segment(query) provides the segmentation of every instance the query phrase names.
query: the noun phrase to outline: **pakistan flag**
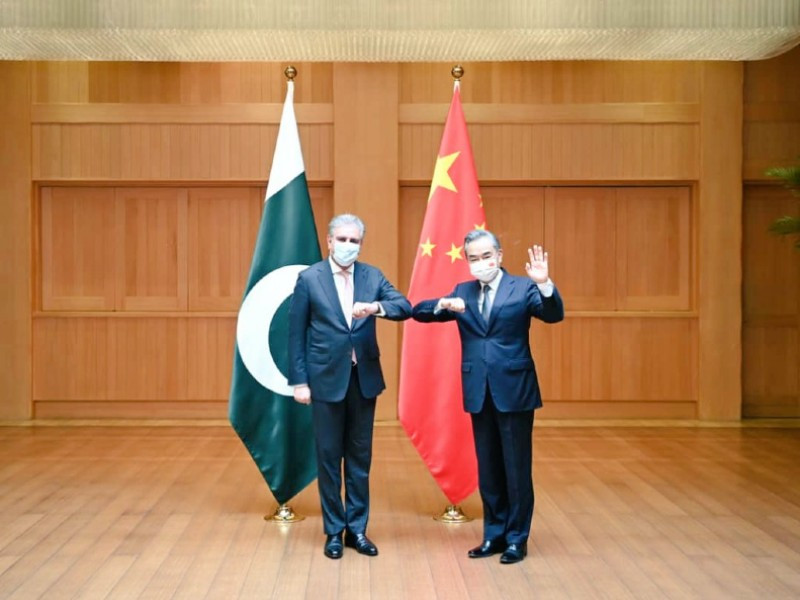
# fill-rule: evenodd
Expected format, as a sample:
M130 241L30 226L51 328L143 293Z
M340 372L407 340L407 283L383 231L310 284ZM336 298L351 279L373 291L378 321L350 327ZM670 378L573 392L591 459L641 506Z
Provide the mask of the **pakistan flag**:
M311 407L293 402L293 388L287 383L288 359L288 309L298 273L321 258L308 189L293 104L293 82L289 81L262 216L245 294L238 317L229 413L231 424L247 448L278 503L286 503L316 478L316 472Z

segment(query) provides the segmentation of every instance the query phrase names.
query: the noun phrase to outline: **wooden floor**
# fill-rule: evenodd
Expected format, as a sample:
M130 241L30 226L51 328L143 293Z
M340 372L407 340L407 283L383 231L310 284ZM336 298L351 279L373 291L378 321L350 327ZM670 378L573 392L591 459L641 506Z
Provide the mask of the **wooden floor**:
M465 552L481 539L480 504L474 495L463 506L477 520L465 525L442 525L431 519L446 503L400 428L377 427L372 480L372 515L368 533L381 549L378 558L367 558L350 551L338 562L322 556L323 539L315 484L303 492L292 505L309 518L292 526L277 526L261 519L272 506L265 485L237 438L228 427L0 427L0 598L177 598L195 599L450 598L756 598L800 598L800 429L742 428L537 427L535 437L536 508L529 558L519 565L501 566L496 559L469 560Z

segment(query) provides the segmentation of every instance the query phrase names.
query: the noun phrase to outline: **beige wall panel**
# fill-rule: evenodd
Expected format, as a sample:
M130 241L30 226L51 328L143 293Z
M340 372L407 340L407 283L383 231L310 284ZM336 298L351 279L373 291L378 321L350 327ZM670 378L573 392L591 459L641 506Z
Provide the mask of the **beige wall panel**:
M261 218L263 199L260 188L251 187L247 188L216 187L189 189L188 206L188 308L193 311L238 310L251 265L255 240Z
M36 240L32 235L32 207L30 158L31 148L30 128L31 124L31 68L29 63L0 61L0 155L0 258L0 332L0 419L27 419L31 413L31 360L32 258Z
M119 310L185 310L187 306L187 191L170 188L119 188L115 191L117 206L117 222L118 240L116 245L119 274L117 281L117 301Z
M206 180L263 181L267 179L277 134L278 125L210 124L137 124L41 124L33 127L35 153L33 157L34 177L38 180L178 180ZM329 181L333 179L332 138L332 125L328 124L299 125L307 176L312 181Z
M616 302L616 240L614 234L616 223L615 189L610 188L547 188L545 196L545 234L546 246L554 258L551 276L558 286L570 310L614 310Z
M695 320L690 318L634 318L571 317L568 313L566 320L553 326L535 322L532 328L531 342L543 391L544 397L557 400L605 402L610 401L694 402L698 399L697 384L697 328ZM569 308L569 296L564 302Z
M691 62L562 61L542 62L464 63L465 74L462 80L462 98L463 102L512 103L664 102L696 102L699 98L699 63ZM400 66L400 103L449 102L452 92L451 63L405 63Z
M743 333L743 360L746 367L743 374L743 417L800 417L800 336L800 329L795 323L787 326L769 325L745 325Z
M43 310L114 310L115 302L116 269L114 248L119 238L115 229L115 211L114 190L110 188L76 188L42 188L41 193L41 306Z
M698 127L693 124L499 124L473 124L469 127L478 175L481 180L513 181L520 180L594 181L613 180L690 180L698 177ZM406 124L400 126L400 181L430 181L442 129L440 125Z
M739 419L741 415L741 291L742 197L741 174L742 154L743 68L740 62L703 63L702 72L702 99L700 171L698 206L698 254L699 276L698 301L700 333L699 416L703 419Z
M690 310L690 283L693 279L691 268L691 253L692 249L690 225L692 215L689 189L676 187L635 188L617 188L617 222L615 227L617 242L617 308L621 310Z
M177 400L186 398L187 350L187 319L165 318L89 318L39 317L34 322L34 400ZM232 349L227 359L232 361Z

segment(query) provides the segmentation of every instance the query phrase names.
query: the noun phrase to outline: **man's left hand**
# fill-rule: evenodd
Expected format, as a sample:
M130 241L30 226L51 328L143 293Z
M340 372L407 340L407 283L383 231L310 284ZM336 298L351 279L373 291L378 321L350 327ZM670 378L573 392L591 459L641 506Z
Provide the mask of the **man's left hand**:
M526 273L533 282L538 284L542 284L548 281L549 277L548 255L541 246L535 245L528 250L529 260L525 266Z
M379 308L377 302L367 303L357 302L353 304L353 309L352 314L353 318L358 319L379 313Z

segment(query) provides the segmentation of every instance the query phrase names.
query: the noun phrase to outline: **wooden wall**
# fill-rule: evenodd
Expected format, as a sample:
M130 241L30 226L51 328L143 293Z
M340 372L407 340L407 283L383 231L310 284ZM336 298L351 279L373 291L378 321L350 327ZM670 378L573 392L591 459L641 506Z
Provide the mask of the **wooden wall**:
M3 160L18 160L1 209L16 220L0 222L1 240L23 223L28 230L13 242L15 253L33 258L6 276L14 289L32 292L0 295L0 309L20 325L0 358L3 380L18 384L0 404L6 417L223 417L226 413L235 319L249 262L285 88L280 64L2 63L2 82L16 75L27 91L4 98L3 124L17 126L22 144L4 146ZM461 90L490 229L501 235L509 270L521 274L527 245L542 241L551 252L553 277L565 298L568 319L555 327L535 325L532 336L546 401L541 417L584 417L737 419L741 410L741 261L742 201L743 64L739 63L468 63ZM297 64L296 110L319 230L335 212L356 211L368 224L364 258L380 266L401 289L407 288L439 140L453 88L448 64ZM401 328L385 323L379 330L389 388L379 404L379 419L394 419Z
M800 215L800 200L763 174L768 167L800 164L800 63L800 47L773 60L747 63L744 98L744 209L743 230L744 240L743 263L743 415L751 417L800 417L800 252L792 248L792 240L769 235L767 228L777 217L788 214Z

